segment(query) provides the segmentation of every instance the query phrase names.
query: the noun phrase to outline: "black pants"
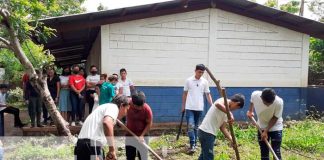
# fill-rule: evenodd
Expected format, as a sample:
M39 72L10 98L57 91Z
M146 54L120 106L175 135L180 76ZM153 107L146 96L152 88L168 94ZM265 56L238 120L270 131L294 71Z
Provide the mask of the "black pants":
M104 150L102 149L102 145L100 142L91 140L89 139L78 139L77 144L74 149L75 160L96 160L96 156L98 156L100 160L104 160L105 158Z
M19 116L19 112L20 112L18 108L13 107L9 106L10 107L6 107L4 110L0 111L4 113L13 114L14 116L14 126L15 126L17 127L22 125L22 123Z
M48 117L48 111L44 103L42 106L43 115L44 123L47 123L48 119L49 121L51 117Z
M280 149L282 140L282 130L278 131L274 131L268 132L268 138L269 144L271 141L271 146L279 159L281 160L281 153ZM269 160L269 150L266 144L262 139L261 141L261 136L259 132L258 133L258 139L261 152L261 160Z
M90 94L94 94L95 92L95 90L87 90L86 93L86 99L89 105L89 115L91 113L94 105L94 98L90 96L92 95Z

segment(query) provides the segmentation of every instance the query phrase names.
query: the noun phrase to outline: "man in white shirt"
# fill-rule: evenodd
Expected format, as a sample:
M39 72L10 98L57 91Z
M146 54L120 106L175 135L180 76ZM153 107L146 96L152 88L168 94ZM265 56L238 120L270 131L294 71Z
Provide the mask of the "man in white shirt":
M118 83L119 83L120 90L118 91L123 92L118 94L122 94L128 97L131 97L131 92L135 90L134 84L131 80L127 78L127 72L125 68L121 68L123 69L120 69L120 73L121 79Z
M92 110L94 103L94 99L92 95L95 93L95 88L98 83L100 80L100 75L96 73L98 72L98 71L96 66L94 65L93 64L90 68L90 75L87 76L86 81L87 90L86 91L86 99L89 105L89 115L92 111Z
M263 140L267 139L269 141L271 138L271 146L280 160L281 156L280 148L282 140L283 120L282 116L283 108L283 101L280 97L276 95L275 91L271 88L266 88L261 91L254 91L251 96L251 102L249 110L247 113L247 117L254 117L254 108L257 115L258 120L257 122L259 126L260 126L262 130L262 135L258 131L258 136L259 144L261 152L261 160L269 160L269 150L267 146Z
M88 116L83 125L79 134L77 144L74 150L75 159L78 160L103 159L105 159L105 155L103 153L102 147L108 143L109 147L109 150L107 154L107 159L111 159L113 160L117 159L115 150L114 135L114 125L116 124L116 120L126 116L127 112L129 108L129 100L127 96L121 95L117 95L112 101L112 103L107 103L99 106Z
M230 112L231 118L228 122L228 119L226 113L227 113L224 101L224 98L219 98L210 108L208 111L199 128L198 134L200 143L201 143L201 153L198 160L214 160L214 144L216 137L218 129L220 129L226 138L232 143L232 138L230 134L226 128L226 122L233 123L234 119L232 112ZM236 94L229 99L227 101L230 111L243 108L244 104L245 98L242 94Z
M188 134L190 145L189 153L194 153L195 151L197 140L199 120L200 120L202 113L204 109L204 92L206 95L206 97L210 105L212 105L212 99L210 93L208 82L205 78L201 77L203 76L205 70L205 66L202 64L197 64L196 67L195 71L195 75L187 79L184 86L184 90L182 98L182 112L186 112L186 116L188 127Z

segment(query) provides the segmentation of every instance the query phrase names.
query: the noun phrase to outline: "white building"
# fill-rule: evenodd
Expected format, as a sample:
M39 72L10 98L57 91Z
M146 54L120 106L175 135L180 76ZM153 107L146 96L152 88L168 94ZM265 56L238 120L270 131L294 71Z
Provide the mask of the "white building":
M59 65L78 63L85 59L87 66L95 64L100 68L102 73L119 73L119 69L126 68L129 76L135 83L136 87L144 91L148 98L148 102L153 109L156 121L165 122L178 120L181 103L181 96L185 79L193 74L195 65L202 63L209 67L217 78L221 80L221 85L228 88L229 94L240 92L246 96L248 103L250 94L253 90L265 87L274 87L278 93L285 101L285 116L296 117L296 113L305 109L305 93L303 88L307 87L309 39L310 35L319 38L324 38L324 24L260 5L255 3L243 0L189 0L185 1L175 1L85 14L48 19L43 21L59 31L58 37L51 40L47 46L57 58ZM237 114L244 118L246 108ZM214 88L212 91L214 99L218 97ZM215 86L211 81L210 85Z

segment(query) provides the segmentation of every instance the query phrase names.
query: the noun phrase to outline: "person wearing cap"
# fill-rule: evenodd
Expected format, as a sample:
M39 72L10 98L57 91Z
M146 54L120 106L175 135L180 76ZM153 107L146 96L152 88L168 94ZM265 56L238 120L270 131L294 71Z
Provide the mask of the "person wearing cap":
M184 90L182 98L182 112L186 112L186 116L188 127L188 134L190 145L189 152L190 154L195 152L196 145L198 137L198 127L201 116L204 109L204 94L206 94L206 97L208 102L211 107L212 103L212 98L210 93L208 81L204 78L201 76L203 75L206 68L203 64L197 64L195 70L195 75L192 76L187 79L184 86Z
M231 111L233 111L237 109L242 109L244 105L245 98L244 95L240 94L235 94L229 99L227 101L229 108L231 117L229 121L226 113L227 113L225 105L224 98L220 98L216 100L212 106L211 106L203 120L200 126L199 125L198 135L201 146L201 152L198 160L213 160L214 158L214 146L216 138L217 132L219 130L223 133L225 137L229 140L232 145L233 143L232 138L230 134L226 128L226 122L231 123L234 121L234 117Z
M258 138L261 154L261 160L269 160L269 150L266 144L263 140L266 139L270 142L271 140L271 145L278 158L281 159L281 153L280 149L282 140L283 120L282 115L284 102L280 97L276 95L274 89L270 88L266 88L261 91L254 91L251 96L251 101L249 109L247 113L248 118L252 118L254 115L254 109L258 118L257 122L262 130L262 134L258 133Z

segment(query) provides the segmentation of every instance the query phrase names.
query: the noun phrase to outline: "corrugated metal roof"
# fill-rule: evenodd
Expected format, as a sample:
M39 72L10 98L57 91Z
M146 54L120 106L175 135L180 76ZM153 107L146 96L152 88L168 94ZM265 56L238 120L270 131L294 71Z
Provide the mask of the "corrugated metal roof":
M318 38L324 39L324 24L319 22L302 17L252 2L244 0L176 0L172 1L169 1L158 3L132 7L88 13L64 16L49 18L42 20L45 24L57 30L57 37L51 38L44 46L50 50L54 50L54 55L57 57L65 56L66 54L70 55L72 54L79 58L73 58L66 60L75 63L86 58L97 35L102 25L140 19L165 15L192 11L210 8L216 8L220 9L252 18L263 21L280 26ZM72 47L75 46L83 46L83 48L78 51L66 49L66 51L55 54L55 49Z

